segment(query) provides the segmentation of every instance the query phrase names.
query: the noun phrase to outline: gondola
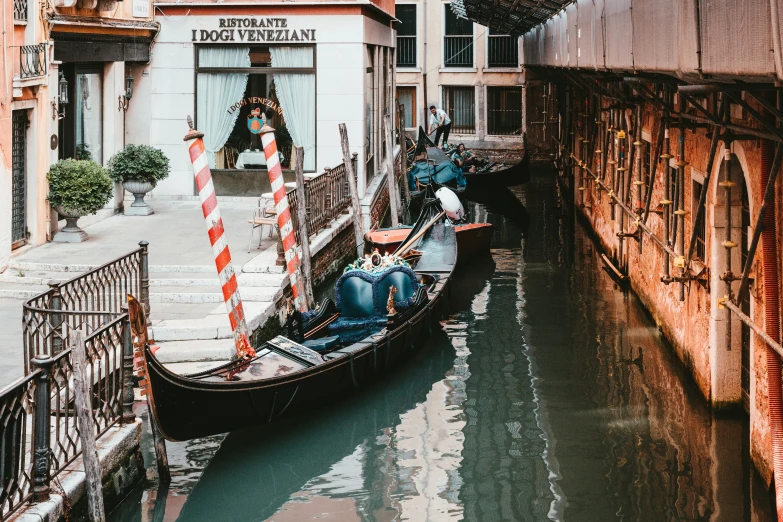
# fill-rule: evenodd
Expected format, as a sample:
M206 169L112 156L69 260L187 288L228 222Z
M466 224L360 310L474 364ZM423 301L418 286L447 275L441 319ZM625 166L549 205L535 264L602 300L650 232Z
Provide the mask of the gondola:
M422 196L421 190L424 185L431 184L435 190L445 186L458 192L487 190L524 184L530 180L530 160L527 146L526 135L523 135L524 151L518 158L505 159L498 162L485 159L474 173L467 170L457 173L458 167L450 168L453 164L448 155L428 138L423 129L419 126L419 138L414 149L408 155L412 166L409 181L413 196L418 198Z
M489 223L468 223L455 225L455 229L458 248L457 266L461 266L471 263L480 257L488 255L493 232L493 225ZM399 247L408 235L410 228L403 226L396 228L383 228L370 231L365 234L365 252L370 253L377 249L381 255L393 252Z
M445 219L437 201L429 201L406 241L406 248L411 246L421 255L413 268L398 258L360 260L348 267L335 286L336 303L326 298L318 310L292 321L289 315L288 336L277 336L263 343L252 360L225 364L207 371L186 375L172 373L145 346L143 363L152 413L163 436L172 441L187 440L264 424L310 409L318 408L375 381L412 357L447 310L445 298L457 257L457 243L454 227Z

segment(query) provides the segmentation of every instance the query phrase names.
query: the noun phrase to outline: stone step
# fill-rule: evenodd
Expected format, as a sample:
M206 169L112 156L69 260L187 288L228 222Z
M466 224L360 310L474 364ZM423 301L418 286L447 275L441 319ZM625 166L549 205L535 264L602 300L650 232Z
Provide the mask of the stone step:
M179 363L188 363L204 361L214 361L229 362L235 351L233 339L198 339L187 341L181 341L155 342L161 347L155 354L156 358L169 367L169 365ZM199 370L187 370L181 367L176 373L191 373ZM212 367L218 365L213 363Z
M100 265L46 263L30 262L13 259L9 261L7 272L21 271L26 272L50 272L78 274L97 268ZM215 267L213 263L210 265L149 265L150 273L196 273L200 274L209 273L215 273Z
M205 318L197 319L180 319L164 320L153 324L150 328L151 337L157 342L198 340L211 339L232 339L232 333L226 310L223 304L214 309L212 313ZM243 303L248 330L252 331L262 326L275 312L275 302L254 302L248 301Z

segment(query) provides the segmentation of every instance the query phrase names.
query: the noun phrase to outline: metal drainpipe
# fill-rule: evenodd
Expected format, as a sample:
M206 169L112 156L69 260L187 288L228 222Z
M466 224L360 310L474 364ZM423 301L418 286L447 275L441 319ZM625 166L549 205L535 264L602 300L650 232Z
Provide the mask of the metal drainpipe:
M670 160L672 157L669 153L670 148L669 129L668 124L664 132L664 141L663 150L665 151L661 156L664 162L664 198L661 202L663 209L664 233L664 238L667 248L671 248L670 233L670 207L672 203L671 198L670 182L671 178L671 169ZM664 277L668 279L670 272L670 257L668 252L665 252L664 259Z
M626 125L625 110L621 111L620 128L617 137L619 145L618 178L618 188L617 193L619 198L625 203L625 183L627 167L625 165ZM618 238L618 264L623 267L623 256L625 217L625 212L621 210L619 224L620 232Z
M643 212L642 189L643 182L642 169L642 160L641 147L643 143L641 139L642 125L642 109L640 104L637 108L636 129L635 128L636 139L634 143L636 153L636 159L637 179L633 182L636 187L636 202L637 223L641 218ZM643 235L637 224L639 234L638 241L638 255L642 254Z
M610 158L607 162L610 173L610 197L609 201L610 207L610 219L614 221L615 219L615 201L611 197L616 191L616 177L615 166L617 163L616 159L617 148L613 133L615 122L615 115L616 109L610 109L610 123L608 127L608 141L611 146Z
M686 271L684 255L684 231L685 203L684 193L685 181L685 167L687 163L684 158L685 151L684 146L684 141L685 129L681 121L678 139L678 160L677 164L678 170L677 176L678 184L678 208L675 212L677 219L678 226L677 249L678 257L677 264L680 268L680 275L684 276ZM679 286L679 301L684 301L685 283L681 280Z
M725 142L724 154L725 176L724 181L718 184L724 188L725 220L725 227L724 240L722 245L725 249L726 259L726 266L724 274L724 286L726 294L731 299L732 293L731 283L732 281L731 273L732 269L731 254L731 248L738 246L731 239L731 190L733 185L731 167L731 140ZM731 311L726 309L726 342L727 350L730 351L732 338Z

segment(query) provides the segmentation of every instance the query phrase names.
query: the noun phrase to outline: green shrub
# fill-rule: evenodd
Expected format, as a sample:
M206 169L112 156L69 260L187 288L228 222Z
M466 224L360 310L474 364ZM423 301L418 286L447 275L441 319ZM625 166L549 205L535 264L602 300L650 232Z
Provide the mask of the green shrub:
M84 215L93 214L105 206L113 195L113 184L106 169L90 160L63 159L51 166L47 176L49 183L49 193L48 200L52 206L61 206L66 209L78 211Z
M136 145L130 144L113 156L108 163L109 174L114 181L121 182L131 180L146 181L156 185L158 181L164 179L169 175L170 169L169 160L161 150L147 145Z

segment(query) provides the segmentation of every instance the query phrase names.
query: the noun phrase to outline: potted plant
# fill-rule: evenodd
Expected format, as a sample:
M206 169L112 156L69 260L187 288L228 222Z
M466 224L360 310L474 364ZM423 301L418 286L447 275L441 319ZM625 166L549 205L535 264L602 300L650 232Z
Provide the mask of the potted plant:
M53 241L73 243L81 242L87 239L88 234L78 227L77 222L80 217L96 213L108 203L113 194L113 184L105 168L90 160L65 159L59 161L50 167L47 177L49 184L49 192L48 199L59 215L66 219L66 226L54 236Z
M124 189L134 194L135 201L123 212L127 215L141 216L152 214L153 210L144 202L144 196L156 186L157 182L168 177L170 170L169 160L161 150L147 145L136 145L130 144L113 156L108 163L109 174L114 181L122 183Z

